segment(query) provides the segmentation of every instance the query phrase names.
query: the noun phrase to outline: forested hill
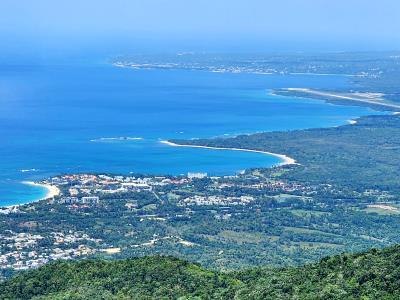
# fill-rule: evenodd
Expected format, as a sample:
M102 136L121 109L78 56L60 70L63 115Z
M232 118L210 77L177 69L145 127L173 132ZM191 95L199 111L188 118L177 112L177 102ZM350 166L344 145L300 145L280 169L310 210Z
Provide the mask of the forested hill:
M115 261L93 260L70 262L61 261L47 265L35 270L22 273L0 285L1 299L165 299L399 299L400 291L400 245L380 250L375 250L353 255L346 254L325 258L318 263L296 268L276 269L261 268L225 274L207 270L196 264L169 257L148 257Z
M356 124L329 128L299 130L284 132L271 132L243 135L231 138L200 139L190 140L171 140L178 144L216 147L237 148L267 151L284 154L296 160L300 165L284 175L288 179L313 184L326 183L338 185L356 190L361 190L375 188L386 190L399 191L400 161L400 115L378 115L358 118Z

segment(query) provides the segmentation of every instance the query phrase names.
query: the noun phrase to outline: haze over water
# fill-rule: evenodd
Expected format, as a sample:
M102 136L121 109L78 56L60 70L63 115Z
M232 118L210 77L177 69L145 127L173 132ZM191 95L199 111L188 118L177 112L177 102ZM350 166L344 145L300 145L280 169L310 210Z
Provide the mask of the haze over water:
M231 136L244 133L335 126L346 123L350 119L372 113L368 108L330 105L318 100L295 99L269 95L270 89L289 87L336 88L351 85L345 76L271 75L239 74L176 70L138 70L114 67L103 58L87 60L83 63L45 64L6 62L0 63L0 206L29 202L43 196L46 192L38 188L22 185L22 180L36 180L63 173L92 172L164 174L185 174L190 171L200 171L215 175L232 174L249 167L265 167L280 163L277 158L257 153L169 147L159 141L174 138L193 138L223 136ZM120 137L132 137L128 140L113 139Z

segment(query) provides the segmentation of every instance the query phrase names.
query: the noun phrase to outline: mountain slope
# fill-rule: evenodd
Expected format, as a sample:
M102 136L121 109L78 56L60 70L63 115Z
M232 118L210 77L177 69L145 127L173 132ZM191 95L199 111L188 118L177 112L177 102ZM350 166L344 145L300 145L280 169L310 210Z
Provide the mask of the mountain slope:
M156 299L167 299L176 298L184 295L229 298L230 287L235 287L237 284L235 279L206 270L195 264L169 257L156 257L149 257L114 261L94 260L89 260L77 262L58 262L44 266L36 270L24 273L0 285L0 294L3 299L29 299L34 296L44 295L48 296L39 299Z
M236 277L247 286L238 293L245 299L400 299L400 247L396 246L380 250L372 250L362 253L349 255L345 254L324 258L319 263L307 265L302 267L277 270L260 269L240 272Z
M114 261L90 260L75 262L58 262L47 265L35 270L22 273L1 284L0 285L0 299L170 299L338 299L400 299L400 245L380 250L375 250L353 255L346 254L324 258L318 263L296 268L274 269L262 268L224 274L207 270L196 264L169 257L148 257Z

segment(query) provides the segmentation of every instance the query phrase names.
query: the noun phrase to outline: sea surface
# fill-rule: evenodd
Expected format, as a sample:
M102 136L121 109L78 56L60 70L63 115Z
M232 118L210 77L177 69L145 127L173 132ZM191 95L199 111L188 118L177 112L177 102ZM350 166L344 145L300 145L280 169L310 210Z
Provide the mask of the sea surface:
M106 61L89 61L70 64L0 63L0 206L26 203L43 197L47 192L43 189L22 184L25 180L38 180L54 175L66 173L89 172L164 174L185 174L189 172L206 172L213 175L233 174L249 167L267 167L281 162L275 157L257 153L173 147L165 145L159 141L174 138L191 138L227 136L264 131L286 130L335 126L347 123L349 119L372 113L370 109L358 107L332 105L316 100L274 96L270 94L271 89L289 87L330 88L341 88L351 85L349 78L344 76L276 75L238 74L183 70L139 70L115 67ZM125 140L118 137L130 137Z

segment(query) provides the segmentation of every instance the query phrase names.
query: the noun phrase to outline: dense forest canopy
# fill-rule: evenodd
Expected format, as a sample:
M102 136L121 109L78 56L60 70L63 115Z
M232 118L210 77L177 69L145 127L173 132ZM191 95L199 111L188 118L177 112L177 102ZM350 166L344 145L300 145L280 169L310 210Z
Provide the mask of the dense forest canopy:
M303 266L280 269L262 268L251 269L238 272L223 273L206 269L197 264L170 257L159 256L110 261L98 260L89 260L70 262L59 261L42 267L36 270L21 273L0 285L1 299L124 299L372 299L397 299L400 292L400 245L380 250L373 249L367 252L356 254L345 254L324 258L320 262Z
M399 190L398 179L400 172L400 116L396 115L370 116L359 118L356 124L338 127L292 131L288 132L271 132L239 136L232 138L200 139L196 140L173 140L180 144L220 147L251 149L285 154L297 160L300 165L294 170L288 173L285 177L292 180L297 180L307 183L325 183L338 184L344 187L361 190L367 188L378 188L386 190Z

